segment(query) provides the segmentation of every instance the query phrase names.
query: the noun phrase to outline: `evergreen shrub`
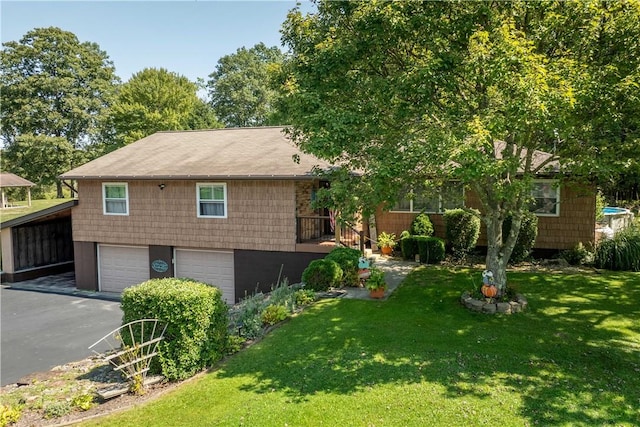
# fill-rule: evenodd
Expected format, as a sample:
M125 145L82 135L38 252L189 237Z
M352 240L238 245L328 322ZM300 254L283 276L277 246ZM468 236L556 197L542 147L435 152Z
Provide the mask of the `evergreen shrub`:
M150 280L125 290L122 295L121 306L123 313L123 324L142 319L158 319L167 327L164 336L158 347L158 355L151 367L151 373L162 373L168 380L181 380L192 376L199 371L210 366L222 357L226 344L228 307L221 297L221 291L217 288L188 279L170 278Z
M325 259L335 261L340 267L343 273L341 283L344 286L355 286L359 285L358 268L359 259L362 255L360 251L356 249L345 247L335 247L329 254L325 256Z
M422 213L415 217L411 224L410 229L410 234L416 236L432 236L434 232L433 225L428 215L424 213Z
M418 252L418 246L417 237L413 236L409 236L401 239L400 243L402 254L404 259L410 260L414 260L416 255Z
M312 261L304 271L302 275L302 280L305 284L305 289L312 289L315 291L325 291L332 287L336 287L340 285L343 274L342 268L334 261L326 258Z
M446 239L448 246L455 257L462 258L468 254L476 246L480 231L481 224L479 211L470 209L453 209L445 211L444 216Z
M444 260L445 256L445 245L444 240L436 237L416 236L417 244L421 263L430 264L436 264Z
M522 218L522 222L519 234L510 259L510 263L516 263L524 261L530 256L537 237L538 229L538 218L534 213L528 212L523 212ZM511 223L512 219L510 215L505 220L503 224L503 235L505 239L511 228Z

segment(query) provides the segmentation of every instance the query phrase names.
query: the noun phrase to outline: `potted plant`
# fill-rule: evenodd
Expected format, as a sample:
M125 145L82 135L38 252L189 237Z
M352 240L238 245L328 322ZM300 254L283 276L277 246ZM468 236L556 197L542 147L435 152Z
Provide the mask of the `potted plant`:
M396 238L395 234L390 234L385 232L381 232L378 236L377 242L383 255L390 255L393 251L396 244Z
M376 267L370 268L370 275L366 282L366 286L370 293L370 297L379 299L384 297L384 293L387 288L387 285L384 276L384 272L380 269Z

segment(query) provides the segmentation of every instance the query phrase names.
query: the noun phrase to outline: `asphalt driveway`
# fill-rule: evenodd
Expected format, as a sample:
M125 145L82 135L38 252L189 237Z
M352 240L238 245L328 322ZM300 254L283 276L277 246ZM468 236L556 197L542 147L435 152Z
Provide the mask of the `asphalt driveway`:
M56 366L83 359L93 353L87 347L121 325L122 314L119 302L74 296L12 289L3 286L0 291L1 318L0 363L0 379L1 385L14 383L25 375L36 372L47 371Z

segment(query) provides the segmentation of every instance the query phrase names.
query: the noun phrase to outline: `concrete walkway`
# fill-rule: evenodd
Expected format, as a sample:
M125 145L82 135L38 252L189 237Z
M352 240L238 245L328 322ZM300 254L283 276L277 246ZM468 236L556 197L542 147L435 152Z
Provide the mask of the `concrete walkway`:
M385 278L388 288L383 299L387 299L395 290L408 274L419 265L418 263L384 256L378 254L374 254L368 258L373 260L372 265L381 268L385 274ZM352 299L365 299L374 300L369 295L369 291L366 287L360 288L351 287L342 289L347 292L341 297Z

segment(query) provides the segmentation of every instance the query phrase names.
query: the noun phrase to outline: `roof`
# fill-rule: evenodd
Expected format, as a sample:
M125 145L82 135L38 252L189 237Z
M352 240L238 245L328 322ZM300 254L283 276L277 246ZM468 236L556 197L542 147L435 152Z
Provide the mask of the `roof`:
M4 229L21 225L55 214L59 213L66 210L70 210L70 209L78 204L78 200L70 200L70 201L55 205L48 208L44 209L21 216L1 223L0 228Z
M12 173L0 173L0 188L13 187L31 187L36 185L32 182L20 177Z
M62 179L273 179L314 178L313 169L315 165L324 168L331 166L326 162L301 152L283 132L283 127L255 127L189 131L170 131L158 132L76 168L61 175ZM300 159L294 162L294 156Z

